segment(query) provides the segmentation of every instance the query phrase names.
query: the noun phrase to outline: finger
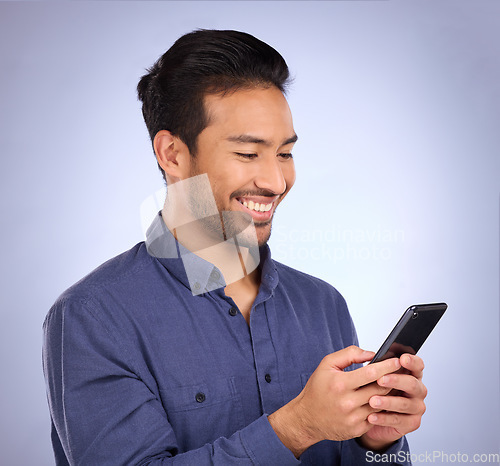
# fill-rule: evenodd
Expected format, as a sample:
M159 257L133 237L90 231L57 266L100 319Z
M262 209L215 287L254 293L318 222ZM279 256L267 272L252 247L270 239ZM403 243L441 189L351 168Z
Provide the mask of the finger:
M426 409L423 399L417 398L410 398L402 396L374 396L369 399L369 404L373 409L405 414L416 414L423 415Z
M401 366L400 362L398 358L392 358L376 363L367 365L361 368L355 370L347 374L348 376L348 386L353 389L355 389L366 385L379 379L385 375L397 371Z
M353 398L358 406L360 406L368 403L371 397L376 396L384 396L390 393L393 390L389 387L381 387L378 383L374 382L359 388L353 393Z
M386 374L380 378L377 382L381 387L403 391L408 397L417 397L423 399L427 396L427 389L421 380L412 375L402 374Z
M338 370L342 370L355 363L362 363L373 359L374 353L370 351L365 351L360 348L353 345L338 351L330 354L324 357L323 362L332 368Z
M367 419L370 424L385 427L391 427L398 431L402 436L419 428L421 421L421 415L414 415L383 412L377 412L369 415Z
M381 410L373 409L370 405L366 404L359 407L353 411L347 412L343 414L346 425L355 430L364 429L363 433L357 433L356 437L357 436L361 435L373 426L367 420L368 416L374 413L377 413Z
M409 370L417 378L421 379L423 375L423 371L425 366L423 360L419 356L408 354L403 354L400 358L401 366Z

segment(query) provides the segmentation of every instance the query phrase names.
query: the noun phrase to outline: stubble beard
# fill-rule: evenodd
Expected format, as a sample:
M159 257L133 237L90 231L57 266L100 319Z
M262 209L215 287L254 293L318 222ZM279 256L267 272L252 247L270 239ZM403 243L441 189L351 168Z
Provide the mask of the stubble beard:
M196 184L189 190L188 203L188 207L194 218L200 223L203 231L211 241L218 241L221 237L221 231L225 240L237 239L238 245L249 248L257 246L260 247L266 244L269 240L271 234L272 218L265 222L254 224L254 232L248 231L252 221L251 215L245 212L225 209L212 188L209 193ZM212 206L211 197L214 197L219 216L212 215ZM195 176L201 174L192 169L191 176ZM258 235L267 229L262 238ZM234 194L229 199L234 199Z

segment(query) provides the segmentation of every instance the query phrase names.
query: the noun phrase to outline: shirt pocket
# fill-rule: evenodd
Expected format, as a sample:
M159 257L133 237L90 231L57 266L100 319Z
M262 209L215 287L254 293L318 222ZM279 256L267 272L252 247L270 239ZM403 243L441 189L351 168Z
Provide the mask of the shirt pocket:
M173 387L160 390L160 395L170 423L176 436L179 453L200 447L207 443L211 443L219 437L228 437L243 427L243 410L241 397L237 390L234 378L220 378L189 385Z

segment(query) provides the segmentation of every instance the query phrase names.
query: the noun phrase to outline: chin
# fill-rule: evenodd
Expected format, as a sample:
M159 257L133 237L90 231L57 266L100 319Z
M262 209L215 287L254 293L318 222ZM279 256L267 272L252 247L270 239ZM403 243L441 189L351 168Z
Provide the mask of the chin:
M261 247L265 245L269 241L271 234L271 226L269 225L264 225L260 227L256 225L257 240L258 246Z

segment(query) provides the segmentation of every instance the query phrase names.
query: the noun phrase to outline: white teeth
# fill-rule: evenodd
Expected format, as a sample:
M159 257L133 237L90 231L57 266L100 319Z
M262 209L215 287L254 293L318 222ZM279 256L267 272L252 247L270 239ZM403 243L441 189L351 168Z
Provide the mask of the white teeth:
M272 209L273 203L267 204L259 203L255 203L252 201L243 201L242 204L249 209L259 212L266 212Z

